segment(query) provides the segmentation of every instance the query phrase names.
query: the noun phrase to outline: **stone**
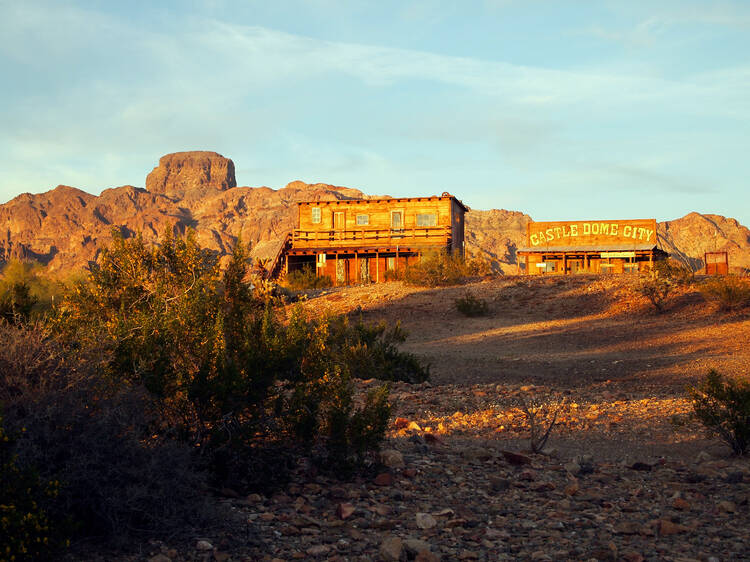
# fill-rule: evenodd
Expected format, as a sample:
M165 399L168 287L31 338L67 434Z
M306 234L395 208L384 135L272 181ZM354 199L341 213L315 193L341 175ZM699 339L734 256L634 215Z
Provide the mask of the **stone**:
M384 561L389 562L398 562L401 558L403 550L403 544L400 538L396 537L388 537L382 541L379 548L379 552Z
M340 503L337 505L336 514L340 519L344 520L350 517L354 512L355 508L352 504L348 503Z
M418 552L414 559L415 562L440 562L441 559L439 555L428 550Z
M509 464L517 466L523 465L527 465L532 463L532 459L528 456L513 452L504 450L500 452L502 455Z
M421 552L426 551L430 551L430 545L425 541L411 538L403 540L403 545L406 552L411 557L415 556Z
M197 541L196 545L196 549L199 551L209 551L213 550L213 546L209 541L201 539Z
M380 452L380 462L385 466L391 468L399 468L405 465L402 453L396 450L392 449L385 449Z
M511 481L509 479L500 477L491 474L488 478L492 490L496 492L505 491L509 489L511 485Z
M305 551L308 555L317 557L319 556L323 556L327 554L331 551L331 547L329 545L322 544L318 545L314 545L310 547Z
M148 561L149 562L172 562L172 559L168 556L164 554L160 553L153 556L147 559Z
M416 523L419 528L424 530L433 528L437 525L437 521L431 514L427 513L421 513L419 511L416 515Z
M675 523L667 519L660 519L658 522L658 529L659 535L664 536L668 536L677 534L682 533L689 530L689 528L683 525Z
M385 472L377 475L373 482L378 486L389 486L393 484L394 480L393 476L390 472Z

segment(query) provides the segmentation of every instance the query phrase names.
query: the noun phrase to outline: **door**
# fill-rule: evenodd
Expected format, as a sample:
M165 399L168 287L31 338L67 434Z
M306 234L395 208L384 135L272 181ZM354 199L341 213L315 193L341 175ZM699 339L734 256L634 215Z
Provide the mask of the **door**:
M335 232L335 239L343 239L343 232L345 229L345 213L341 211L342 212L333 212L333 228Z

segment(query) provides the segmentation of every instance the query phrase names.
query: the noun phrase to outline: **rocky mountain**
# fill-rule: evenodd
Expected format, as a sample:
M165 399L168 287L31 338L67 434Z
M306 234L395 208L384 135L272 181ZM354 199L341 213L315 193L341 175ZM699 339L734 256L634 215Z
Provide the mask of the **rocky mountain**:
M114 228L129 236L140 231L146 240L156 240L168 227L179 234L194 228L199 243L223 256L228 255L238 238L250 243L255 257L275 257L286 234L295 226L297 200L370 198L359 190L319 183L313 185L295 180L279 190L263 187L237 187L233 161L214 152L195 151L165 155L147 177L145 189L128 185L104 190L98 197L63 184L43 194L22 194L0 207L0 265L11 258L32 259L47 264L51 271L63 272L87 266L111 241ZM659 231L663 248L684 260L696 265L705 251L726 250L730 252L730 266L750 267L750 231L735 220L719 216L691 213L683 218L659 224ZM516 248L525 245L526 224L533 219L522 212L493 209L489 211L472 210L466 217L466 246L468 253L489 259L498 271L515 273Z

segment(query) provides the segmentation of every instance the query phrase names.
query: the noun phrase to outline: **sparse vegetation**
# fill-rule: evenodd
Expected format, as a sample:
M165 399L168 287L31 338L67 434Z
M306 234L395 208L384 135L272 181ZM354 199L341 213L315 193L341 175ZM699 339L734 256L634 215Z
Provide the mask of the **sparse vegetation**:
M744 455L750 446L750 381L728 378L713 370L696 386L689 387L688 391L693 404L694 414L698 421L703 424L710 433L717 436L727 444L736 455Z
M290 289L296 291L313 290L327 288L332 286L332 282L329 276L318 276L314 268L309 266L305 266L300 270L289 272L284 280L285 285Z
M431 287L457 285L465 282L470 277L479 275L482 261L476 260L467 260L457 253L442 252L425 253L418 264L410 265L404 271L404 281L408 284L419 286L427 286Z
M465 316L470 317L478 317L487 315L489 311L489 307L486 301L467 292L465 295L454 300L454 305L459 312Z
M701 284L699 288L700 292L707 301L715 303L723 311L731 311L750 306L750 280L740 277L732 275L713 277Z
M688 285L694 282L695 278L695 272L687 265L681 262L669 258L665 259L657 260L654 265L654 269L657 277L667 280L678 285Z
M668 300L674 290L675 286L671 280L667 278L655 276L645 277L636 285L635 292L647 298L656 311L660 313L664 311Z
M556 404L549 403L535 404L528 404L524 399L520 399L520 403L521 409L525 415L529 430L529 440L530 450L534 453L542 453L553 430L557 422L557 419L565 404L565 398Z

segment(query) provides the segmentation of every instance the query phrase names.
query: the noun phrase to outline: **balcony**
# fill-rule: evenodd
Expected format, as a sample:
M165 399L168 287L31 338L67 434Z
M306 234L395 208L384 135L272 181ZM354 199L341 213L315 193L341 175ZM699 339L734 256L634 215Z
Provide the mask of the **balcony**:
M292 239L292 248L300 248L351 247L351 248L405 245L418 247L423 246L447 246L451 239L451 226L437 226L435 227L416 227L397 229L316 230L306 230L294 229Z

